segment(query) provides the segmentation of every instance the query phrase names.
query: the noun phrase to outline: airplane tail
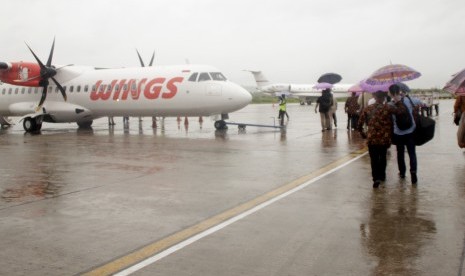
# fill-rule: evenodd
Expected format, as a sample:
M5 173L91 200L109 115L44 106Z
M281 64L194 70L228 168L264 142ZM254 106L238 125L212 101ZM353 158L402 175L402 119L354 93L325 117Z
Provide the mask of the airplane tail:
M258 88L260 88L264 86L271 84L261 71L257 71L245 70L252 73L254 77L257 84Z

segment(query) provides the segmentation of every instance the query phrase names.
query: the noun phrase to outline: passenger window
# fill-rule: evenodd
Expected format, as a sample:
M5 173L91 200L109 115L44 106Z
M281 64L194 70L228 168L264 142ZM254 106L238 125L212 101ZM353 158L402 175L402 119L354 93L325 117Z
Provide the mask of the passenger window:
M115 91L118 91L119 89L119 84L116 84L115 87Z
M198 74L197 72L195 73L194 73L189 77L188 81L195 82L197 78Z
M30 86L28 89L28 94L31 94L32 88Z
M12 88L9 88L8 93L9 94L13 93L12 92Z
M112 89L112 85L110 85L112 84L108 85L107 90L107 92L110 92Z
M81 88L81 86L79 84L77 87L77 92L80 92Z
M84 92L88 92L88 85L85 85L84 88Z
M126 91L127 91L128 87L128 85L126 84L123 85L123 90Z
M135 81L134 81L131 86L131 90L134 91L136 91L137 85Z
M49 86L48 89L48 93L52 93L53 91L53 90L52 86Z
M101 92L105 92L104 91L105 86L104 85L100 85L99 91Z
M70 86L70 92L71 94L74 90L74 86Z
M19 88L16 88L15 90L15 94L18 94Z
M203 81L207 81L212 79L210 78L209 74L204 72L205 73L200 73L198 81L200 82Z
M210 72L210 76L211 75L213 80L224 81L226 81L226 79L222 73L218 72Z
M25 89L24 86L21 90L21 94L24 94L25 93Z

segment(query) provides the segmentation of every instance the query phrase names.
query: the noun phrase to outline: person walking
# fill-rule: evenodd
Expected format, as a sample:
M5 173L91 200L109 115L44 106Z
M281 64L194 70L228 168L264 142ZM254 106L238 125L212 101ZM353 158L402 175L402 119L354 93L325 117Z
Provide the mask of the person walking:
M287 110L287 102L284 94L282 94L279 98L279 111L278 118L280 121L280 125L283 125L284 123L284 117L287 113L286 108ZM289 119L289 117L287 114L287 118Z
M358 97L355 92L352 92L351 97L347 98L346 103L345 101L345 106L344 110L348 117L347 125L347 129L350 130L350 129L355 130L357 127L358 120L359 114L358 112L360 108L360 106L358 103Z
M333 121L335 128L337 128L337 118L336 114L337 108L338 103L333 94L331 94L333 100L332 101L332 105L330 109L332 121Z
M416 127L413 112L416 105L420 106L422 104L420 100L416 98L406 98L400 94L400 87L396 84L394 84L389 87L389 92L392 99L391 105L395 107L397 114L406 108L411 118L412 123L410 127L406 129L400 129L395 115L392 116L394 129L393 134L393 142L396 146L397 152L397 160L400 178L404 179L406 174L405 153L405 147L409 155L411 180L412 184L417 184L418 180L417 175L417 168L416 145L415 145L413 133Z
M329 89L324 89L322 92L322 96L321 96L317 99L315 109L315 113L319 112L320 116L322 131L329 130L333 129L332 128L332 124L331 120L330 111L332 104L333 98L331 94L331 90Z
M114 126L115 125L114 118L113 116L108 116L108 125L110 126Z
M454 105L454 123L458 126L459 126L457 133L457 138L458 146L461 148L465 148L465 96L457 96Z
M374 93L374 96L376 100L375 104L367 106L362 112L358 121L357 129L363 137L367 139L368 148L371 162L371 166L373 183L373 188L378 188L381 182L386 180L386 172L387 160L386 162L387 151L391 144L392 124L392 115L394 112L394 107L384 103L385 92L379 91ZM367 126L366 135L364 131L364 123Z

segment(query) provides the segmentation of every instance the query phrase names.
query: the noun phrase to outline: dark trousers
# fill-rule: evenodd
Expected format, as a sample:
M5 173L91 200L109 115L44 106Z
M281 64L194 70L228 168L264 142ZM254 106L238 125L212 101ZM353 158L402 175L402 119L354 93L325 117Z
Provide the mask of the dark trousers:
M372 177L374 182L375 181L384 181L386 178L386 167L387 163L386 159L388 146L384 145L368 145L369 153L371 161Z
M358 114L348 114L348 116L347 129L351 129L349 128L355 129L357 128L358 120L359 117Z
M397 160L399 172L401 175L405 175L406 171L405 156L405 149L406 147L409 156L410 166L410 173L417 173L417 165L416 148L414 140L413 133L409 133L411 134L399 135L394 134L393 140L395 141L397 152Z

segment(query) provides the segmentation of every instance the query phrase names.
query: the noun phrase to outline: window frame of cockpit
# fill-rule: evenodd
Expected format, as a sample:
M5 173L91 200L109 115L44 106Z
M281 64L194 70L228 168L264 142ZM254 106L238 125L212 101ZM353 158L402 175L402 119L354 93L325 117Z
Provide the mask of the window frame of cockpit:
M212 78L208 72L201 72L200 74L199 72L198 81L199 82L208 81L212 80ZM202 76L206 76L204 75L208 76L208 79L201 79Z

